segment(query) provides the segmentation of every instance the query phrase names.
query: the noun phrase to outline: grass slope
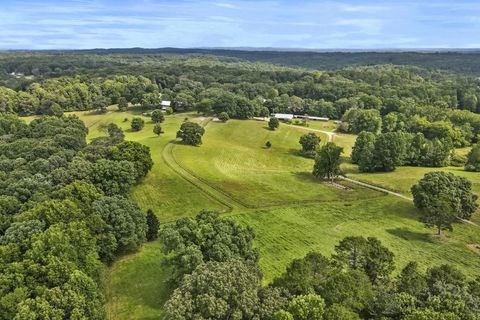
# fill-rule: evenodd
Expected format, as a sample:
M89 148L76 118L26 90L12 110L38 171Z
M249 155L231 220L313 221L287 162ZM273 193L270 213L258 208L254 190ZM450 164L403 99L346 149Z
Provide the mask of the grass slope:
M300 203L345 200L352 200L377 196L376 192L361 188L345 191L322 183L312 177L311 172L313 165L313 160L298 156L299 146L299 137L309 131L301 127L283 126L274 131L267 129L264 122L232 120L226 123L212 122L208 125L201 147L195 147L180 145L175 146L174 155L181 164L207 183L222 190L251 208ZM273 144L270 150L264 147L267 140ZM318 133L324 142L327 138L324 134Z
M164 133L158 138L153 132L153 124L148 117L142 117L146 124L144 129L138 132L133 132L130 128L130 122L133 117L142 115L134 112L119 112L111 111L105 114L100 114L85 112L76 113L85 123L89 129L88 140L106 134L104 128L110 123L115 123L123 129L127 140L137 141L150 147L152 158L154 162L154 167L141 184L133 188L130 197L145 211L151 207L162 222L172 221L185 216L196 214L200 208L222 211L226 208L210 198L187 181L179 177L162 159L162 151L168 143L175 139L176 132L187 114L168 116L162 126Z
M255 242L261 253L260 265L265 276L265 282L269 282L284 271L287 264L294 258L300 258L310 251L318 251L328 256L332 253L335 245L344 237L353 235L377 237L394 252L397 271L409 261L418 261L423 268L444 263L455 265L471 276L480 275L480 258L478 253L471 251L467 245L473 243L480 243L480 233L478 227L465 224L455 224L453 233L447 233L445 237L439 238L433 235L435 231L426 228L417 219L417 212L410 202L391 196L385 196L379 198L346 202L328 202L321 204L261 210L232 216L231 218L240 223L254 227L257 236Z
M162 307L170 294L169 287L166 282L168 278L169 270L163 264L163 256L160 252L160 244L158 241L145 244L139 252L123 257L114 263L109 269L106 279L106 294L107 302L106 309L108 319L158 319L163 316Z

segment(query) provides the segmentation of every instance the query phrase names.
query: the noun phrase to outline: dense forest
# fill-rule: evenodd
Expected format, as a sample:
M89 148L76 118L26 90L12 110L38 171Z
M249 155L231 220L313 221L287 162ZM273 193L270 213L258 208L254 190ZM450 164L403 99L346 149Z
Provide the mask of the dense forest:
M92 68L92 62L96 67L105 66L118 66L123 65L129 61L139 62L148 59L157 59L167 55L215 56L224 58L228 57L244 61L269 63L286 66L325 70L334 70L354 65L361 66L387 64L415 66L432 70L442 70L462 74L479 75L480 52L474 49L468 50L436 50L410 51L406 50L398 51L393 50L380 52L331 50L322 52L302 50L280 50L214 49L190 49L168 48L150 49L132 48L130 49L103 49L64 51L59 50L35 52L26 52L18 51L2 55L8 57L8 61L2 61L3 69L14 71L13 68L18 68L18 72L23 72L34 66L42 59L65 70L72 68ZM69 62L71 55L77 55L75 63ZM114 55L120 58L115 61L108 58Z
M148 228L145 216L136 205L126 198L129 188L142 179L152 167L149 148L135 142L125 141L121 130L114 125L108 127L109 136L96 139L87 145L86 140L87 128L76 116L43 117L28 124L14 115L2 114L0 118L0 281L0 319L104 319L102 281L104 265L113 261L117 255L137 249L145 240Z

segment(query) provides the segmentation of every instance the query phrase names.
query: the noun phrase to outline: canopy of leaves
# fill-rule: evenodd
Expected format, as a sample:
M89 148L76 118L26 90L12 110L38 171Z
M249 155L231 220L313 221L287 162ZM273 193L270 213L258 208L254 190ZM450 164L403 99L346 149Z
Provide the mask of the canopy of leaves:
M233 259L238 259L255 262L258 258L258 252L253 247L254 231L250 227L245 228L230 220L220 219L216 213L207 211L203 211L194 218L184 218L177 221L173 224L164 225L159 232L159 238L163 245L162 250L166 253L173 253L170 258L170 262L175 268L174 280L178 280L185 274L192 272L199 264L210 261L216 261L221 262Z
M196 146L202 143L202 137L205 132L205 130L203 127L196 123L187 121L182 124L179 131L177 133L177 138L181 138L183 142L184 143L190 145Z

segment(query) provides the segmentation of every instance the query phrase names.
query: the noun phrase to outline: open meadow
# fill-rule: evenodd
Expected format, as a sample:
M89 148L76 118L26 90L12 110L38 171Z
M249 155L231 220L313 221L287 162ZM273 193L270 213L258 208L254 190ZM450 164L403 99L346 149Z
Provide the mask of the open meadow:
M366 188L346 183L338 186L331 186L312 179L310 174L313 160L298 156L298 138L311 128L284 126L275 131L267 130L265 122L233 120L223 123L188 114L168 115L162 126L164 133L159 138L152 133L153 124L145 117L146 127L138 133L129 129L131 118L139 113L110 111L102 115L80 112L76 113L89 127L89 139L105 134L103 129L109 123L115 123L124 129L127 139L140 142L150 147L154 164L153 169L139 186L135 187L130 196L145 210L152 208L162 223L193 215L202 209L216 210L242 224L252 226L256 232L255 246L259 248L261 255L260 263L266 284L284 271L285 267L292 259L302 257L310 251L318 251L327 255L331 254L335 244L344 237L352 235L376 236L395 253L396 267L403 267L408 261L417 260L423 269L444 262L454 265L473 276L479 274L480 264L479 253L469 248L469 244L480 243L479 227L465 224L455 224L453 233L447 232L443 238L436 237L418 221L416 210L409 201ZM107 274L107 311L110 319L156 319L162 316L162 305L170 293L167 284L168 272L162 262L159 242L146 244L139 252L122 257L112 265ZM438 169L401 167L392 173L362 174L351 164L345 163L343 167L349 176L407 194L411 185L429 171ZM207 125L202 146L194 147L177 144L175 134L185 117ZM355 140L355 135L335 135L334 140L349 152ZM478 178L457 168L444 168L471 179L478 193ZM265 148L266 141L271 141L273 147ZM318 133L325 143L327 135Z

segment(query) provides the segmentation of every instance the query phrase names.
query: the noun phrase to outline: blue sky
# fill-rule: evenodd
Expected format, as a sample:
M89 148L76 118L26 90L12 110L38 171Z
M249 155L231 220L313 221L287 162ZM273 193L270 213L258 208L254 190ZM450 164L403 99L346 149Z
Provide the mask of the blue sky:
M67 49L141 47L150 48L167 47L263 47L323 49L328 48L360 49L399 48L480 48L480 0L441 0L407 0L377 1L373 0L313 1L300 0L296 1L276 0L239 1L221 0L202 1L132 0L76 0L66 1L52 0L2 0L0 6L0 49Z

